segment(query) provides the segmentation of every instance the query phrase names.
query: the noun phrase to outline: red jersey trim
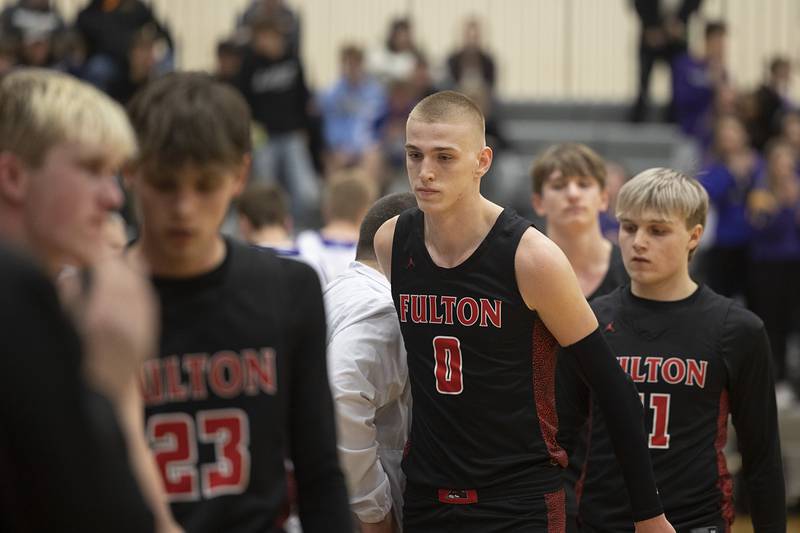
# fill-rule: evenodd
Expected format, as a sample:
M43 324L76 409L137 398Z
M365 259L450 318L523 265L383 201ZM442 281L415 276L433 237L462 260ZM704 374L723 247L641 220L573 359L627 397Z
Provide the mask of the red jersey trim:
M731 527L735 516L735 512L733 504L733 480L727 466L724 450L727 440L729 405L728 391L724 389L720 396L719 407L719 413L717 421L717 432L714 444L717 460L718 479L717 486L721 494L721 500L720 504L722 516L726 523L726 533L730 533Z
M556 492L550 493L544 495L547 511L547 533L561 533L565 531L566 525L565 493L562 488Z
M558 430L558 418L555 406L555 387L556 353L558 343L546 327L540 320L536 319L534 323L532 345L533 389L535 402L541 433L552 462L566 468L568 461L567 454L559 445L556 438Z

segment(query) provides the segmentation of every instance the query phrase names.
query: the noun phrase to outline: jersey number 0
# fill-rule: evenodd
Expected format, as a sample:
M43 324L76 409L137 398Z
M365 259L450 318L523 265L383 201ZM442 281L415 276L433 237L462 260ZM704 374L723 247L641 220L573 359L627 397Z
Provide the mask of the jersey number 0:
M461 394L463 390L462 357L460 346L460 342L457 338L449 336L438 336L433 339L433 344L435 364L434 371L437 391L442 394L453 395Z

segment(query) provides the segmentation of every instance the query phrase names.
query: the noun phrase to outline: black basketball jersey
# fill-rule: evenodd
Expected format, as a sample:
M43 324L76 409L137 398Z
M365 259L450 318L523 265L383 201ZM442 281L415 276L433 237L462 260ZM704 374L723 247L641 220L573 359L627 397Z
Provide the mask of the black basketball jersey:
M496 494L539 494L559 488L561 467L566 464L566 456L554 441L557 428L553 397L556 341L519 294L515 272L515 255L520 239L531 223L505 209L474 253L459 266L444 269L433 262L424 243L424 212L414 209L399 215L393 241L391 276L392 292L407 352L413 400L410 438L403 466L409 483L441 489L474 489L497 488Z
M620 249L617 245L613 244L610 256L608 269L601 283L587 298L589 301L600 297L611 292L617 288L629 282L630 278L625 269Z
M189 532L255 532L278 531L287 497L284 457L292 457L298 482L301 518L306 531L349 531L349 513L345 488L337 462L332 407L325 362L325 320L317 275L305 264L276 257L273 252L228 241L226 257L221 266L206 274L188 279L153 279L162 304L162 331L158 358L147 362L143 374L147 432L177 521Z
M785 531L784 489L769 348L761 321L739 305L701 285L689 298L669 303L636 298L627 285L591 303L606 338L620 364L635 383L643 403L653 466L666 516L678 532L698 527L723 527L733 520L732 481L724 457L729 414L733 416L751 496L754 525L759 533ZM579 517L587 530L615 532L634 531L625 486L598 406L593 404L590 421L590 438L584 473L578 484ZM581 384L577 377L568 383Z

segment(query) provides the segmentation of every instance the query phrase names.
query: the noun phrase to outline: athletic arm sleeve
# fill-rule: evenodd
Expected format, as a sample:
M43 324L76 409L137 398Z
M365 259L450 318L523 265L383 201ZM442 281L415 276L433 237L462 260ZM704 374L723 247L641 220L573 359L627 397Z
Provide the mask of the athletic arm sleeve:
M662 514L663 510L658 494L647 444L642 405L637 390L628 376L624 373L598 328L593 332L579 341L565 348L565 352L576 359L579 368L592 390L606 422L610 438L628 489L634 521L646 520Z
M585 437L586 424L591 406L591 396L590 391L578 367L576 358L561 350L558 357L556 372L556 403L559 424L557 441L567 453L571 460L575 449L578 442Z
M310 267L297 261L285 260L284 264L290 273L288 288L289 299L284 307L291 316L291 336L293 346L289 353L291 370L289 417L289 438L298 489L299 512L303 529L307 533L351 533L352 528L344 479L338 464L333 406L328 381L326 358L326 325L319 279Z
M755 533L777 533L786 531L786 521L785 490L773 379L771 364L772 360L769 343L762 321L738 305L733 305L729 314L723 339L723 357L729 373L729 401L732 420L735 427L743 464L743 473L751 504L750 509Z
M378 454L377 430L375 420L377 410L387 403L386 391L403 388L405 378L389 360L398 351L399 329L396 312L390 307L387 312L378 313L343 330L331 339L328 348L331 367L331 385L337 412L337 424L339 431L339 453L349 492L352 509L362 522L372 523L379 522L390 512L392 505L390 481Z

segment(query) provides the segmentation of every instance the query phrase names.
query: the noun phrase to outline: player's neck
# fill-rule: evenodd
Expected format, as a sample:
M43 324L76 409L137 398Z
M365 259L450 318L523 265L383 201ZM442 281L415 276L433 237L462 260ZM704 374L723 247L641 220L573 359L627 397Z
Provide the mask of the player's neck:
M495 223L503 208L481 197L476 201L469 204L464 203L456 209L440 212L425 213L425 229L424 234L425 244L434 262L441 267L451 268L460 264L473 253L484 239Z
M359 234L359 225L349 221L341 220L334 220L325 225L320 231L320 234L327 239L339 241L350 241L354 242L358 240Z
M379 272L379 273L384 274L376 258L357 258L356 261Z
M612 246L610 242L603 237L598 224L595 224L589 228L574 230L570 228L563 228L553 225L547 225L547 236L560 247L567 257L574 270L587 271L594 271L600 269L607 270Z
M254 231L249 237L247 241L261 246L272 247L280 247L285 248L292 247L294 243L285 228L276 225L274 226L266 226Z
M191 278L210 272L219 266L224 260L227 252L225 242L221 234L217 234L215 239L202 247L198 247L193 254L180 257L163 253L162 248L143 234L131 250L133 261L142 261L151 275L172 278Z
M672 277L653 283L640 283L631 278L631 290L634 295L640 298L657 301L663 301L665 302L682 300L692 295L697 289L698 285L689 277L688 268L685 272L681 272Z

